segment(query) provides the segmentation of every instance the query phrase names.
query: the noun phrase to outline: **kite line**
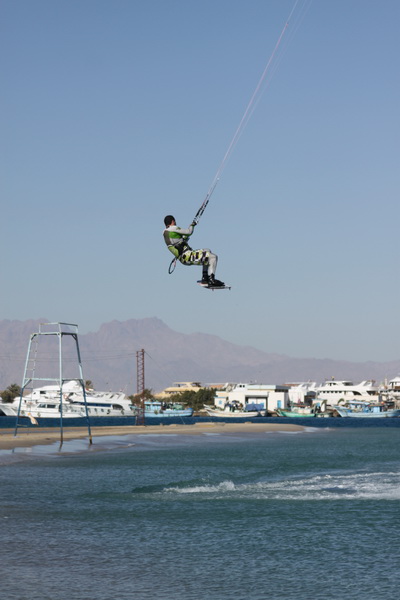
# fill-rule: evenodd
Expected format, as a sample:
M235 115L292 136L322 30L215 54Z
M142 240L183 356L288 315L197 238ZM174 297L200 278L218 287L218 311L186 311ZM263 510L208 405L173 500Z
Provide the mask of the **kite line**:
M194 217L193 221L197 224L204 212L215 189L226 165L257 104L278 66L278 53L284 38L289 39L286 34L293 17L300 2L296 21L294 21L293 34L297 29L306 12L311 4L312 0L303 0L303 2L296 0L275 45L257 85L249 101L238 126L226 151L209 188L202 204ZM283 57L281 52L279 58Z

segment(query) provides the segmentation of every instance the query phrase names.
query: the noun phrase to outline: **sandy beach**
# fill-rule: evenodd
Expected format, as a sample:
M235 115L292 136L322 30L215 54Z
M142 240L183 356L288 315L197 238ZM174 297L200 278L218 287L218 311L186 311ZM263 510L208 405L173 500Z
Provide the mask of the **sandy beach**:
M153 434L186 434L198 435L211 430L215 433L255 433L281 431L300 431L305 430L303 426L282 423L255 423L251 422L239 423L225 423L205 422L192 425L179 425L175 424L167 425L145 426L92 427L91 431L93 445L96 445L96 437L113 436L125 436ZM14 430L8 429L0 430L0 450L5 450L51 444L60 441L60 428L28 428L18 430L17 436L14 436ZM75 440L88 438L88 431L86 427L69 427L63 429L63 441Z

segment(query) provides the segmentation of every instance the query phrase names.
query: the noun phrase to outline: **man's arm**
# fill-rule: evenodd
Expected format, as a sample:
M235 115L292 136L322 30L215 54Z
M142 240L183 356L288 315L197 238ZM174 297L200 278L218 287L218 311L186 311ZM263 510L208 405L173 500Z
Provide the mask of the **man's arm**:
M195 223L193 222L187 229L181 228L178 226L170 226L167 230L171 233L175 232L180 235L190 237L192 234L194 230ZM175 236L170 236L173 237Z

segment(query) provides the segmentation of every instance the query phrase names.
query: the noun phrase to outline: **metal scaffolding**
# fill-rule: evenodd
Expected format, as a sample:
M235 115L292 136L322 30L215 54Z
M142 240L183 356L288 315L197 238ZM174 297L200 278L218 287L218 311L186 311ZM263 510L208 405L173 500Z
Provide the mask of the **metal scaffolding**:
M21 425L19 421L20 417L22 400L24 395L27 390L33 391L35 382L52 382L58 386L60 406L60 448L63 443L63 386L66 382L73 381L77 381L81 386L84 399L85 413L87 422L90 445L92 442L92 436L86 398L85 381L84 383L81 358L78 339L78 326L74 324L60 322L56 323L43 323L39 324L39 331L35 333L31 334L29 342L19 403L14 434L15 437ZM58 353L58 368L52 377L45 377L37 375L37 363L44 360L40 354L39 341L45 339L43 336L54 336L57 341ZM63 340L66 336L75 343L76 355L79 376L72 378L66 378L64 373L63 356Z

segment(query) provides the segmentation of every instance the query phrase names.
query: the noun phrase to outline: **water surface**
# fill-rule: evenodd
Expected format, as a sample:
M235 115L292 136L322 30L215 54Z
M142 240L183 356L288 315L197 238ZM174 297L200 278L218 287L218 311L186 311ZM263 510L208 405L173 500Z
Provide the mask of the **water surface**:
M212 599L217 600L254 600L335 599L392 600L398 596L400 544L400 435L398 427L356 428L309 428L302 433L218 434L207 432L203 435L132 435L132 446L120 445L121 439L110 440L105 450L48 453L34 450L16 462L0 466L2 538L1 552L2 590L6 600L140 600L157 598L168 600Z

